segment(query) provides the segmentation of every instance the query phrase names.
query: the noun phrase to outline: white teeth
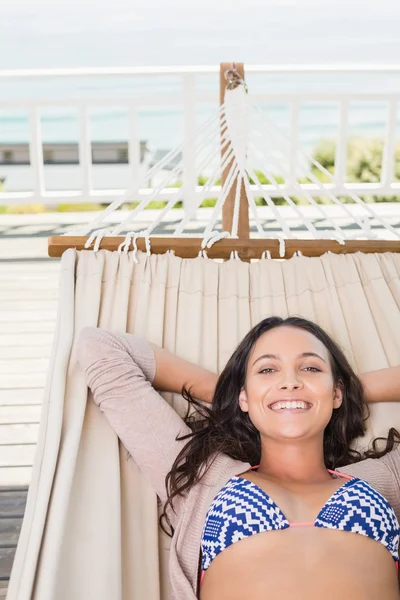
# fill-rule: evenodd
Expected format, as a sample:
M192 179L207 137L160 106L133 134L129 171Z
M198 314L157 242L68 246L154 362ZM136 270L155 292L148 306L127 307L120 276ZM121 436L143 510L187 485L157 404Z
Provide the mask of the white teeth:
M282 402L277 402L275 403L271 406L272 410L287 409L296 409L294 408L303 409L307 409L308 407L306 403L302 401L280 401Z

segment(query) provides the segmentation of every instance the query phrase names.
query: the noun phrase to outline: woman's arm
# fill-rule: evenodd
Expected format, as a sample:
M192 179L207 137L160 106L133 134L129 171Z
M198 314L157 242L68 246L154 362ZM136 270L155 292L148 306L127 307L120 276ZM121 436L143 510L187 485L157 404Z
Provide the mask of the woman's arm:
M204 402L211 403L213 398L216 384L218 378L217 375L169 352L157 346L151 344L156 360L156 371L152 386L161 391L165 391L177 393L181 393L184 387L196 398Z
M369 372L359 375L364 388L366 400L369 402L391 402L400 401L400 366L397 366Z
M78 341L78 360L84 371L86 382L93 394L94 401L104 413L111 426L133 458L146 478L162 501L166 501L165 478L178 454L187 441L177 441L176 437L192 432L180 417L154 389L152 383L157 366L152 348L147 342L134 335L113 333L92 327L83 328Z

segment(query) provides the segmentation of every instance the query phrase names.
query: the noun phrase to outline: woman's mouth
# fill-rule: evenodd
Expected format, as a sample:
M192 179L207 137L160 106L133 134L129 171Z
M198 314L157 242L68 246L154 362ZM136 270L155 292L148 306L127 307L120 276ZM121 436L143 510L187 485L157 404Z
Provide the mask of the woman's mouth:
M278 412L278 411L283 412L291 411L292 412L303 412L311 409L313 404L300 400L281 400L274 402L267 407L272 410Z

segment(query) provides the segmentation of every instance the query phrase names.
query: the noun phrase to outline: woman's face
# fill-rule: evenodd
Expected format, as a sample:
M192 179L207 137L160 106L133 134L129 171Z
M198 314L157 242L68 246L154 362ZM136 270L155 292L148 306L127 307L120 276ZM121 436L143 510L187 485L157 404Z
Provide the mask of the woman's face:
M288 326L283 326L272 329L259 337L248 360L245 386L240 393L239 400L241 409L248 412L251 420L262 436L278 439L303 439L321 435L331 418L333 409L339 408L342 402L342 387L334 385L329 353L324 344L310 333L300 328Z

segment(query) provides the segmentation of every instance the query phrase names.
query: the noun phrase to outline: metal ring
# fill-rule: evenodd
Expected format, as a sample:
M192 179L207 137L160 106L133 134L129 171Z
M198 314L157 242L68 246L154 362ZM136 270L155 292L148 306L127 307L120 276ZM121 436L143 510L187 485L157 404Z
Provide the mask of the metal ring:
M224 75L226 82L226 89L231 90L236 89L239 85L243 85L247 91L247 87L244 80L237 70L235 63L232 63L232 67L225 71Z

